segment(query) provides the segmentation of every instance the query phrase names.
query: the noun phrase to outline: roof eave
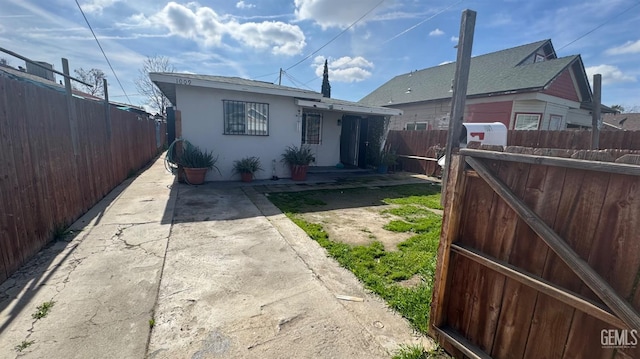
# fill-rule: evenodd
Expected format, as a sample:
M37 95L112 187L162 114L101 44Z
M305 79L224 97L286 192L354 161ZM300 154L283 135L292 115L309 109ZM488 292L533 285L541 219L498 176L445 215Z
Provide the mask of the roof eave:
M404 111L397 109L388 108L360 105L336 104L300 99L295 99L296 105L300 106L304 108L309 108L341 112L357 114L362 114L386 116L401 115Z
M268 88L256 86L252 86L241 84L235 84L202 79L197 79L189 77L184 77L177 73L173 74L157 73L150 73L149 76L154 83L155 83L162 89L159 83L169 84L173 86L174 92L177 85L184 86L192 86L224 90L255 93L279 96L296 97L302 97L314 99L318 99L322 98L322 94L308 91L283 88Z

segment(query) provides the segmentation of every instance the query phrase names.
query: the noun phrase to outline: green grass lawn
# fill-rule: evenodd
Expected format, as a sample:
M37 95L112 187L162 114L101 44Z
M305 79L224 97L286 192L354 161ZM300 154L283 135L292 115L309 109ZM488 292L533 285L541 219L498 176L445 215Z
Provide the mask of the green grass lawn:
M441 216L428 209L440 209L440 186L418 185L404 185L369 189L313 191L271 194L269 198L277 206L292 220L344 267L349 269L363 282L365 286L385 299L389 305L406 318L419 332L427 333L432 290L441 224ZM351 196L366 195L387 204L394 204L394 207L384 211L400 218L391 221L384 226L385 229L396 232L411 232L412 236L398 245L398 251L385 251L382 243L375 241L367 246L355 246L331 240L322 225L304 220L299 214L309 210L320 210L329 204L319 198L331 191L347 192ZM411 287L401 286L398 282L417 276L421 279L419 284Z

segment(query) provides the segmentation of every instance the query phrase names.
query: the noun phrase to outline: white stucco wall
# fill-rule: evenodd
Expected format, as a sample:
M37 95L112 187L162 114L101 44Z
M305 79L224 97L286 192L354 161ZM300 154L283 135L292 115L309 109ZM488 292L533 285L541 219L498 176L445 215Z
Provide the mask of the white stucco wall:
M321 144L317 145L309 145L314 153L317 162L311 165L319 166L335 166L340 160L340 144L341 126L338 125L338 119L341 119L342 113L323 111L311 111L314 112L318 112L322 114L322 127Z
M177 109L181 111L182 121L182 137L195 145L207 150L213 150L218 157L217 166L220 170L221 174L214 170L208 172L206 180L211 181L240 179L238 174L232 175L233 162L247 156L255 156L260 158L263 169L255 174L256 179L268 179L272 177L272 164L275 159L275 175L279 177L290 177L289 169L280 161L284 148L289 145L299 146L301 141L301 126L298 122L301 118L293 98L289 97L249 93L234 91L224 91L208 88L184 86L177 86L176 92L177 100ZM222 100L232 100L269 103L269 136L232 135L224 135L223 107Z

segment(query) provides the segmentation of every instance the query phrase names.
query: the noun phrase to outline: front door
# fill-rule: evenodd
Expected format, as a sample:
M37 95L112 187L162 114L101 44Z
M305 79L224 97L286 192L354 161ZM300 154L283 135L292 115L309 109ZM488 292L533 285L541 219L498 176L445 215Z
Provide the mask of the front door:
M361 168L366 168L367 164L367 155L369 143L368 139L369 119L367 118L359 118L359 128L358 151L357 166Z
M342 124L340 142L340 160L344 165L358 166L358 147L360 124L360 118L356 116L351 116L345 115L342 119Z

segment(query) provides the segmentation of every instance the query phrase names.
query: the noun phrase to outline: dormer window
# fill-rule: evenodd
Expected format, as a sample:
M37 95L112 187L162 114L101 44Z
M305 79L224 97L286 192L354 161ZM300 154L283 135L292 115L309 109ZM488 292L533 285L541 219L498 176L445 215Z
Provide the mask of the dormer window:
M536 54L535 57L534 61L535 63L540 62L546 61L545 60L545 56L540 54Z

